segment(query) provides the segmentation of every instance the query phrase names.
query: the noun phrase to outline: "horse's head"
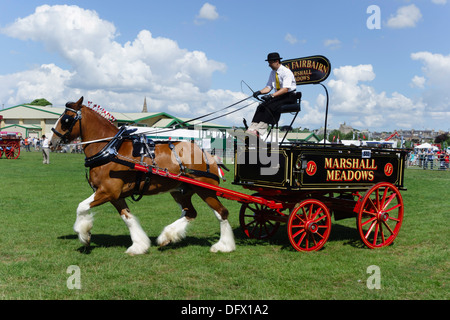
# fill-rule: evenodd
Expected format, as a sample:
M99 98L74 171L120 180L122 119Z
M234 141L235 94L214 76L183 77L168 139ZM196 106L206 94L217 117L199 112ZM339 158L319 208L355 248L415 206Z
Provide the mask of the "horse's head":
M76 102L68 102L65 107L65 111L57 121L55 125L52 129L53 135L50 144L50 148L53 150L57 148L61 144L66 144L75 139L81 135L81 111L83 100L83 96Z

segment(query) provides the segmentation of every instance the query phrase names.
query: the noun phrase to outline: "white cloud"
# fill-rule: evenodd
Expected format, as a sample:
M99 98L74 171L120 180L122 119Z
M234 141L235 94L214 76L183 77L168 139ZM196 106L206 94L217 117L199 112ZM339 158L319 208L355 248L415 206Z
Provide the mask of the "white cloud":
M133 41L129 41L123 45L115 41L118 32L113 24L100 18L96 11L86 10L76 6L60 5L52 6L44 5L37 8L34 13L24 18L18 19L10 25L0 30L0 32L14 38L42 43L50 51L58 54L70 65L71 71L64 70L54 65L44 65L31 70L0 77L0 82L4 83L8 89L0 92L1 101L9 100L11 104L17 104L43 96L52 102L61 104L80 97L72 95L83 95L103 106L107 105L122 111L140 111L143 101L143 96L147 96L150 111L166 110L168 106L180 112L192 112L193 107L202 108L208 104L210 87L212 76L216 71L225 72L226 65L208 58L204 52L183 50L174 40L161 37L154 37L149 30L142 30ZM220 105L227 102L225 98Z
M296 37L289 33L287 33L285 37L285 40L291 44L294 44L298 42L298 39Z
M445 5L447 2L447 0L432 0L432 3L441 5Z
M422 68L424 83L424 90L423 94L424 100L430 107L430 111L435 112L450 111L450 54L446 56L425 51L424 51L411 54L411 59L422 62L423 66ZM441 119L439 120L443 121L445 120Z
M334 79L330 80L328 84L331 90L330 112L335 122L340 120L340 123L333 123L334 127L338 127L344 121L356 128L362 129L369 128L373 130L422 127L422 121L426 105L421 100L415 101L397 92L393 92L390 96L385 92L377 93L373 87L364 83L373 81L376 76L371 65L359 65L357 66L345 66L337 68L333 71Z
M391 28L398 28L396 29L405 28L410 28L415 27L422 17L421 10L413 4L407 6L401 7L397 10L397 14L395 16L391 16L387 22L387 26Z
M60 100L61 96L80 95L80 91L68 88L67 83L74 74L62 69L53 64L48 64L25 71L13 74L5 75L0 75L0 86L2 89L0 96L1 101L5 101L9 105L13 105L25 103L29 103L36 98L45 98L53 103Z
M422 70L427 77L428 77L429 81L435 85L450 85L450 54L446 56L439 54L435 54L426 51L411 53L411 59L421 61L424 65Z
M427 80L423 77L417 76L418 75L414 76L412 80L411 81L411 87L414 87L423 89L425 85L426 81Z
M334 39L327 39L324 41L324 45L332 49L337 49L341 47L341 41L336 38Z
M200 10L199 13L196 18L196 23L200 23L200 20L208 20L212 21L218 19L219 17L219 15L215 6L208 3L205 3Z

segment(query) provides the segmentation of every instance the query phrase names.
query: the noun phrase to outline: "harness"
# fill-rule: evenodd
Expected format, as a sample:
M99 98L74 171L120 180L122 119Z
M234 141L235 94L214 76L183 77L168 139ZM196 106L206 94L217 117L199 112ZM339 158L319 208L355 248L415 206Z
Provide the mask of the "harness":
M127 130L126 127L121 127L119 131L113 139L101 150L95 155L85 159L85 166L91 169L108 163L113 162L132 168L134 168L137 161L119 154L118 151L125 140L131 140L133 147L133 157L140 157L139 164L148 168L148 165L144 162L144 158L150 158L152 161L152 167L159 169L155 160L155 152L156 144L152 139L147 140L143 135L133 135L136 129ZM180 167L180 175L185 174L189 174L211 178L220 183L220 180L218 176L210 172L210 165L203 149L202 150L207 167L206 171L197 170L188 168L183 164L179 156L175 151L175 147L173 143L169 141L168 145ZM135 187L131 196L132 199L137 202L143 197L144 193L150 186L152 174L151 170L145 172L137 171L136 176ZM140 186L143 181L142 189Z
M90 169L104 165L110 162L114 162L132 168L136 165L137 161L119 154L119 150L125 140L131 140L133 147L133 157L140 157L139 165L149 167L144 161L144 158L149 158L153 161L151 167L159 169L155 161L155 149L156 145L154 141L146 138L143 134L139 135L133 133L138 129L129 129L125 126L122 126L114 137L110 138L108 143L96 154L90 157L85 157L85 167ZM71 103L69 101L61 118L61 128L66 131L64 134L57 131L56 129L52 128L52 132L58 136L64 144L69 143L69 137L78 120L80 128L80 137L82 130L81 122L82 116L81 109L77 111L69 107ZM206 171L197 170L188 168L184 165L175 150L173 142L169 141L168 146L172 151L180 167L180 174L190 174L210 178L220 182L220 178L216 175L210 172L210 165L204 150L202 148L203 157L206 164ZM131 197L135 201L139 201L142 197L145 190L147 190L151 183L152 169L146 172L138 171L137 170L135 188ZM67 110L75 113L75 116L66 115ZM96 142L105 141L105 138L91 142ZM140 188L142 181L144 181L144 186ZM88 173L85 174L88 181Z
M79 122L80 128L80 137L82 132L81 125L81 121L82 117L81 110L75 110L69 107L70 102L68 102L65 107L65 111L61 119L61 128L67 132L63 134L62 134L57 131L53 128L50 130L59 137L64 144L67 144L69 141L69 137L77 121L80 120ZM65 114L66 111L70 111L76 114L76 116L75 117Z

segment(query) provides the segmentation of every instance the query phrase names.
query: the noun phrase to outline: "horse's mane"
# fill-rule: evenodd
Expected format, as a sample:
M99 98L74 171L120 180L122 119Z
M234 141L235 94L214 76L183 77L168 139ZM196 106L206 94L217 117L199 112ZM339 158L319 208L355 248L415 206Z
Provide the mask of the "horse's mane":
M88 101L88 103L87 107L105 119L112 124L116 120L114 116L99 105L95 104L94 105L92 101Z

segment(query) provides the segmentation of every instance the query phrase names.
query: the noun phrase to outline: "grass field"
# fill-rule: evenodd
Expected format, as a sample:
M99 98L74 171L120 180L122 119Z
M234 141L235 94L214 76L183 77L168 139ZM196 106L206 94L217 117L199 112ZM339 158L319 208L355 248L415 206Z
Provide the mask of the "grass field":
M43 165L40 152L22 152L18 160L0 159L0 215L0 299L69 299L109 299L192 300L383 300L449 300L449 250L450 172L429 171L410 169L406 171L406 185L408 190L402 192L405 205L405 218L399 235L393 245L379 250L370 250L363 246L356 228L356 218L333 222L330 238L321 251L309 253L296 252L290 245L285 228L281 227L276 236L269 241L247 240L239 226L239 203L228 200L222 200L231 212L230 221L235 233L237 249L234 253L209 253L209 247L219 239L219 225L211 210L196 197L195 201L199 216L189 229L186 240L160 250L156 245L156 238L165 226L180 217L179 207L168 194L146 197L137 203L129 202L131 210L140 220L153 243L148 255L128 256L124 252L131 243L128 230L112 206L108 204L96 208L91 250L83 250L72 228L77 204L93 193L85 180L84 155L51 153L51 165ZM372 275L367 269L373 265L379 268L380 289L369 288L368 280ZM79 275L81 289L68 286L74 275ZM239 187L231 185L232 176L228 173L229 179L223 186L241 191ZM77 273L72 273L71 266L76 266Z

